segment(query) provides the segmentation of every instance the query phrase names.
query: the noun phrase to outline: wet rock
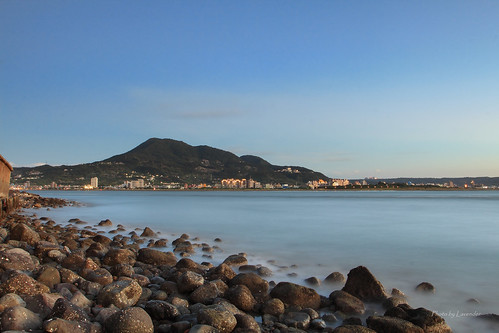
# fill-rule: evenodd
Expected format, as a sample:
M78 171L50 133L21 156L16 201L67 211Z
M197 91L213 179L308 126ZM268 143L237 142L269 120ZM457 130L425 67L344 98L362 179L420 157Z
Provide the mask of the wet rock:
M111 274L118 277L124 276L127 277L132 277L133 274L135 274L135 272L132 266L128 264L117 264L119 265L112 266L110 270Z
M136 307L132 307L120 311L110 316L105 322L106 332L113 333L154 333L154 327L151 318L147 312L141 308Z
M342 273L338 272L334 272L330 274L324 279L325 284L326 283L336 284L340 284L345 283L346 280L344 275Z
M154 231L148 227L145 227L143 232L142 232L140 236L143 237L154 237L156 235Z
M331 293L329 297L336 310L336 311L340 311L346 314L363 314L365 311L365 305L361 300L354 296L342 290L338 290Z
M235 314L234 317L235 317L237 322L236 326L236 330L247 330L253 332L261 332L260 326L258 324L256 320L252 316L245 314Z
M98 268L94 270L86 269L82 270L81 275L81 276L89 281L93 282L98 283L103 286L105 286L113 282L113 277L110 272L103 268Z
M107 219L105 220L101 220L98 224L98 226L112 226L113 224L111 220Z
M237 255L231 255L225 259L223 263L228 265L231 266L238 266L247 265L248 263L248 262L245 256L240 254L235 254Z
M102 326L98 323L97 323L70 321L59 318L54 318L45 322L43 326L45 332L57 332L64 333L68 332L75 333L102 333Z
M227 283L236 276L236 274L229 265L222 263L220 265L210 269L209 270L207 274L209 280L215 280L219 279L223 281L225 283Z
M76 291L73 296L70 300L71 303L85 310L86 310L90 309L93 303L92 301L87 298L84 294L79 291Z
M326 328L327 326L326 322L322 319L318 319L320 318L316 319L315 319L310 322L310 328L317 330L322 330Z
M197 324L198 325L194 325L189 331L189 333L219 333L219 331L214 327L209 325Z
M383 302L382 304L385 309L389 309L397 306L401 304L406 304L407 302L407 300L405 298L401 297L390 297L384 301Z
M253 273L240 273L230 280L229 286L241 285L245 285L253 294L264 294L268 293L269 287L269 283L257 274Z
M43 319L47 318L51 314L56 302L62 296L59 294L53 294L43 293L45 294L40 294L33 296L25 296L26 308L38 314Z
M224 309L223 307L211 306L200 311L197 317L197 319L200 324L204 324L212 326L222 333L228 332L232 332L237 325L237 321L234 315L230 312Z
M191 271L187 271L182 274L181 274L177 280L177 286L180 293L190 293L196 289L204 284L204 280L203 276L197 273Z
M37 278L37 281L44 284L50 288L51 289L57 284L61 283L61 276L59 270L54 267L50 266L44 266L40 271L40 272Z
M120 264L128 264L133 266L135 264L136 258L135 254L131 251L127 249L118 249L114 248L109 250L102 260L102 264L109 266L114 266Z
M167 302L157 300L147 301L145 308L146 312L150 315L152 319L157 320L175 320L180 314L179 310L173 305Z
M142 288L136 281L132 280L122 280L110 284L106 286L102 289L98 295L97 302L102 305L107 306L112 304L119 308L123 308L128 307L135 305L138 301L142 293Z
M20 296L24 295L33 296L39 294L50 292L50 288L45 285L38 282L32 278L25 274L21 273L17 271L11 271L9 278L4 282L0 286L0 296L10 293L14 293L20 295Z
M269 277L273 275L273 274L272 270L267 267L262 266L257 269L257 274L263 277Z
M60 268L59 270L61 278L61 282L64 283L68 283L72 284L81 279L81 276L80 276L71 270L64 268Z
M365 266L359 266L353 269L348 273L348 277L345 285L342 290L358 298L363 301L382 301L388 297L383 286Z
M320 286L321 282L317 277L310 277L306 279L305 278L305 282L310 285L313 286Z
M13 240L23 241L27 243L32 246L36 245L37 242L40 241L40 237L38 233L23 223L17 223L12 229L10 233L10 239Z
M288 327L292 327L304 330L308 329L310 324L310 319L309 315L303 312L290 312L284 315L284 324L288 326Z
M451 333L452 331L450 327L445 323L445 320L434 312L423 308L411 309L406 307L405 310L408 315L407 320L420 327L424 329L425 332L440 333ZM398 308L401 308L405 305L402 305Z
M5 309L17 306L25 307L26 306L26 302L19 296L13 293L10 293L5 295L0 298L0 313L4 311Z
M431 283L427 282L423 282L416 286L415 290L422 293L434 294L435 292L435 288Z
M248 312L253 310L257 302L256 301L248 287L244 285L235 285L228 290L225 296L229 301L241 310Z
M91 244L89 248L86 251L86 256L90 257L94 257L101 258L106 255L109 250L110 249L106 246L100 243L96 242L96 243Z
M265 314L269 314L273 316L278 317L282 314L283 314L285 310L285 306L283 302L279 299L277 298L273 298L264 303L264 304L262 308L262 312Z
M62 266L67 269L74 271L77 271L83 267L86 259L82 255L75 253L73 253L69 255L62 261Z
M42 327L42 320L38 315L31 311L21 306L15 306L7 309L2 313L0 322L1 330L4 331L14 330L19 331L29 331L39 329Z
M378 331L375 331L369 328L363 326L355 325L346 325L335 328L332 333L375 333Z
M222 297L228 288L225 284L225 288L221 287L215 281L211 281L207 283L200 286L189 295L189 300L193 303L200 303L208 305L213 303L213 300L218 297ZM222 283L224 281L218 280Z
M397 333L424 333L424 330L410 322L399 318L391 317L387 317L371 316L366 319L368 328L375 330L376 332Z
M309 307L313 309L317 309L320 307L321 301L319 294L315 290L299 285L288 282L281 282L271 291L270 296L274 298L278 298L286 304L290 305L294 305L302 307Z
M175 255L171 252L164 252L157 250L149 248L143 248L139 250L137 260L147 264L156 265L163 265L174 266L177 262Z
M26 251L22 249L18 248L14 248L0 252L0 269L7 270L11 269L13 270L32 271L36 269L36 264L32 259L30 254Z
M70 321L86 322L90 322L90 318L84 310L80 308L76 305L70 302L64 298L59 298L55 303L50 317L54 318L55 317Z

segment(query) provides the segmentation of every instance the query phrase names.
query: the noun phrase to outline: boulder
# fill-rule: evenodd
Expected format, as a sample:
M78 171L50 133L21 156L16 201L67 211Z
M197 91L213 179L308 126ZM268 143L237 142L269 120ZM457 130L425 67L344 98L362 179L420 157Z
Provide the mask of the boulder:
M382 285L367 268L363 266L360 266L353 269L348 273L348 277L345 285L342 290L358 298L363 301L371 301L380 302L387 298L387 295L383 286Z
M111 273L107 270L103 268L98 268L94 270L89 269L85 269L81 271L81 276L89 281L98 283L103 286L105 286L113 282L113 277Z
M285 309L285 305L284 304L280 299L277 298L273 298L264 303L262 310L263 314L268 314L277 317L284 313Z
M307 330L309 327L310 323L310 319L309 315L303 312L289 312L284 315L284 319L283 321L286 326L291 327L303 330Z
M189 331L189 333L219 333L219 331L214 327L209 325L197 324L198 325L194 325Z
M139 250L137 260L142 262L148 264L159 266L163 265L174 266L177 262L175 255L171 252L164 252L157 250L149 248L143 248Z
M40 329L42 328L42 321L40 317L35 313L21 306L15 306L7 309L2 313L0 321L1 331L30 331Z
M257 322L252 316L245 314L235 314L234 317L235 317L237 322L236 329L236 330L241 329L239 330L249 331L257 333L261 331L260 327Z
M26 302L19 296L13 293L10 293L5 295L0 298L0 313L4 311L6 309L17 306L25 307L26 306Z
M59 318L70 321L86 322L90 322L90 318L85 311L76 305L64 298L59 298L55 303L52 312L48 317L55 318Z
M367 326L377 332L390 333L426 333L422 328L417 326L410 322L399 318L391 317L387 317L371 316L366 319Z
M44 266L40 271L38 277L37 276L37 281L44 284L50 288L52 289L55 285L61 283L61 276L59 270L52 266Z
M245 256L240 254L234 254L236 255L231 255L225 259L223 263L228 265L231 266L238 266L247 265L248 263L248 262Z
M33 296L38 294L47 293L50 291L50 288L43 284L37 281L25 274L16 271L12 271L9 278L4 282L0 286L0 296L10 293L14 293L23 296L21 295Z
M241 310L247 312L249 312L253 310L257 302L256 301L248 287L244 285L235 285L226 292L225 296L230 302Z
M422 328L425 332L438 333L451 333L452 331L450 327L445 323L445 320L434 312L423 308L411 309L407 304L403 304L396 307L394 307L386 311L385 316L390 316L406 320Z
M11 269L13 270L32 271L36 269L37 265L33 260L28 252L20 248L14 248L0 252L0 269L7 270Z
M26 303L26 308L40 315L42 320L46 318L51 314L57 300L62 297L60 294L53 294L43 293L45 294L40 294L33 296L24 296Z
M154 237L156 235L154 231L148 227L145 227L145 228L141 234L140 236L143 237Z
M135 305L138 301L142 293L142 287L134 280L120 280L112 283L106 286L102 289L98 295L97 299L97 303L106 306L113 305L119 308L123 308L128 307Z
M375 333L377 332L367 327L356 325L346 325L335 328L332 333Z
M70 321L59 318L54 318L44 322L44 332L58 332L63 333L67 332L76 333L102 333L102 326L98 323L97 323Z
M208 270L207 276L209 280L215 280L219 279L226 283L227 283L236 276L236 274L229 265L223 263L218 266L212 268Z
M211 306L200 311L197 316L198 323L208 325L216 328L219 332L224 333L232 332L237 325L237 321L234 315L230 312L224 308L219 306Z
M120 249L114 248L109 250L102 260L102 264L110 266L114 266L118 264L128 264L133 266L136 260L136 258L135 254L131 251L127 249Z
M98 224L98 226L112 226L113 224L111 220L107 219L105 220L101 220Z
M178 277L177 282L177 286L180 293L190 293L196 289L204 284L204 280L203 276L197 273L190 271L186 271Z
M208 304L212 304L214 299L218 297L222 297L228 288L227 286L221 288L216 282L212 281L208 283L204 284L200 286L192 292L189 296L189 300L193 303L200 303L208 305ZM222 283L224 281L218 280Z
M294 305L302 307L309 307L313 309L317 309L320 307L321 301L319 294L315 290L303 286L288 282L279 282L270 293L271 297L280 299L282 301L286 304L290 305Z
M11 230L10 235L10 239L13 240L23 241L27 243L32 246L35 246L38 241L40 241L40 237L38 233L23 223L17 223Z
M363 314L365 311L365 305L361 300L354 296L342 290L338 290L331 293L329 297L336 311L340 311L348 315L355 314Z
M158 300L151 300L146 303L145 308L146 312L150 315L153 320L175 320L180 314L179 310L173 305L167 302Z
M330 274L324 279L324 283L339 284L345 283L345 277L342 273L338 272L334 272Z
M151 318L147 312L141 308L137 307L131 307L117 312L109 317L105 322L106 332L113 333L154 333L154 327Z
M254 294L264 294L268 293L269 287L269 283L257 274L252 272L248 273L241 273L237 275L229 282L229 286L244 285Z
M416 286L415 290L418 292L432 294L436 293L435 292L435 288L431 283L427 282L423 282Z

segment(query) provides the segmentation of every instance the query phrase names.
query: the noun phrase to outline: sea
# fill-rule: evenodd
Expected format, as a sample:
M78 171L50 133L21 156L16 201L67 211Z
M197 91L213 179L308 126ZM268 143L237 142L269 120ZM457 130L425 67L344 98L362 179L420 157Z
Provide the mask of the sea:
M171 242L183 233L187 233L193 241L218 246L212 258L204 258L200 249L193 259L218 264L231 254L245 252L250 264L266 266L274 272L268 280L293 282L305 285L305 278L316 277L322 280L332 272L341 272L346 276L351 269L361 265L366 266L380 281L389 293L394 287L405 293L412 308L424 307L442 316L455 332L498 332L499 328L477 317L482 314L499 313L499 191L284 191L44 191L36 193L46 197L55 197L78 201L80 205L54 209L28 209L26 213L49 217L63 225L73 218L78 218L93 226L103 219L110 219L115 226L103 229L107 232L121 224L131 231L137 228L149 227ZM435 294L421 294L414 290L420 282L429 282L435 286ZM324 297L342 287L323 283L315 288ZM373 305L366 314L382 314L383 310ZM214 242L215 238L220 238L223 242Z

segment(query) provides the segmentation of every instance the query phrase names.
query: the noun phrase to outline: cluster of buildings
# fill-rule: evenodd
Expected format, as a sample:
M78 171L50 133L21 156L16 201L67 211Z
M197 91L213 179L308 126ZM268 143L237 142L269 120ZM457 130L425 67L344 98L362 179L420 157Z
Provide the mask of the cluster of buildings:
M326 181L321 179L317 180L319 181L309 181L307 184L310 189L314 189L332 187L342 187L347 186L351 184L349 180L347 179L330 179Z
M221 182L221 186L222 188L243 189L247 188L248 189L261 189L262 187L261 183L253 180L252 178L248 179L242 178L244 179L237 179L231 178L229 179L222 179Z

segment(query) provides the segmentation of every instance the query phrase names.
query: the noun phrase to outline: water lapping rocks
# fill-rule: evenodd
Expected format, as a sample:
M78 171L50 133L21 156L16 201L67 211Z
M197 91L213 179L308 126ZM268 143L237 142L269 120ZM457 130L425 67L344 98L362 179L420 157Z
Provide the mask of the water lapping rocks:
M393 291L390 296L382 285L366 267L360 266L351 270L342 289L334 291L326 297L309 287L289 282L269 283L270 269L257 265L249 265L245 254L229 255L224 262L215 265L209 262L198 263L187 257L198 248L212 248L207 244L197 244L185 234L173 241L174 251L164 251L154 248L159 235L149 228L130 235L125 234L126 229L119 226L113 238L106 236L100 228L112 226L114 222L106 220L91 228L80 228L86 223L74 218L69 225L62 226L49 219L12 213L0 223L0 330L6 331L57 332L129 332L133 333L172 332L304 332L411 332L444 333L452 331L440 316L424 308L412 309L401 291ZM65 204L59 201L43 200L38 197L27 201L27 206L52 207ZM336 271L325 282L342 285L345 277ZM383 307L386 311L380 314L371 309Z

